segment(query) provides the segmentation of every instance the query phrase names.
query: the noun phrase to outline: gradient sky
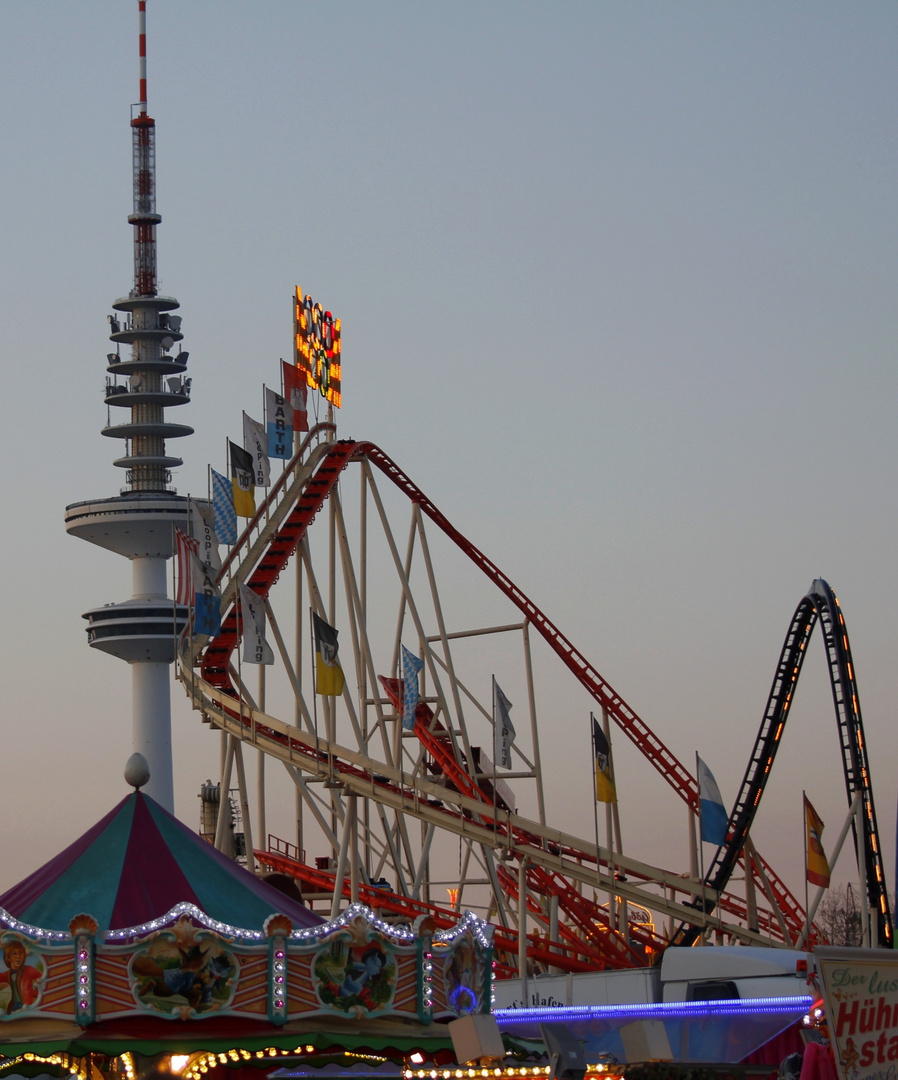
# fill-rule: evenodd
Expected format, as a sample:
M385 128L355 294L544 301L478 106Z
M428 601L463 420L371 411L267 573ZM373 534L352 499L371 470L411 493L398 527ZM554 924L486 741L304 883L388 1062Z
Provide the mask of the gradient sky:
M467 536L529 594L688 767L700 752L730 803L743 776L792 611L815 577L827 578L841 600L854 652L888 877L895 881L897 634L892 608L896 533L896 239L898 7L892 2L447 3L148 0L149 103L157 123L160 290L180 299L195 400L174 419L194 425L177 490L205 494L207 461L223 470L225 438L239 438L241 409L259 414L262 382L276 383L278 358L290 354L292 288L299 283L343 319L345 399L339 434L372 439L393 457ZM121 797L131 734L128 668L86 648L81 612L130 595L127 563L64 534L66 503L116 494L124 478L111 464L118 448L101 436L109 305L132 286L130 103L137 98L137 3L5 0L0 9L0 91L5 152L2 282L8 467L1 546L7 579L3 641L3 890L69 843ZM792 888L801 889L803 788L835 837L846 811L839 745L820 641L815 639L754 839ZM617 740L626 851L686 871L685 849L672 855L661 822L664 784ZM542 737L553 744L551 822L590 836L592 804L571 802L567 780L587 750L586 712L549 711ZM199 785L217 769L218 745L174 688L177 812L195 827ZM857 879L844 856L836 880Z

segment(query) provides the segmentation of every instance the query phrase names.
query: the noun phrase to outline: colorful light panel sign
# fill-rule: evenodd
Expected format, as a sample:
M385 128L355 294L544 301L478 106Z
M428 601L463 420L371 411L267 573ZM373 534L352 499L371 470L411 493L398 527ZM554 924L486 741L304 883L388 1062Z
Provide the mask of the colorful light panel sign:
M296 365L305 373L309 387L318 390L322 397L337 407L341 407L341 322L308 295L304 296L300 287L296 287L294 312L295 352Z

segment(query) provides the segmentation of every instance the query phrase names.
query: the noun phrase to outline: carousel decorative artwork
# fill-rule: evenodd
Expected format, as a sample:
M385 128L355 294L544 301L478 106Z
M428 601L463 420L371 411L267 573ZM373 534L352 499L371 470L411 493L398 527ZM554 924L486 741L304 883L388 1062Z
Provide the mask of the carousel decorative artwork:
M391 1006L396 988L397 965L392 950L381 942L370 941L354 944L348 934L338 934L316 955L313 966L316 993L322 1005L351 1015L366 1015L383 1011Z
M0 1019L39 1005L47 970L44 960L33 944L19 934L7 933L0 936L0 952L2 959L0 970Z
M223 939L219 935L195 926L183 915L171 928L158 933L132 955L129 967L132 988L136 1002L164 1014L193 1017L227 1007L233 997L239 970L237 958L224 947Z

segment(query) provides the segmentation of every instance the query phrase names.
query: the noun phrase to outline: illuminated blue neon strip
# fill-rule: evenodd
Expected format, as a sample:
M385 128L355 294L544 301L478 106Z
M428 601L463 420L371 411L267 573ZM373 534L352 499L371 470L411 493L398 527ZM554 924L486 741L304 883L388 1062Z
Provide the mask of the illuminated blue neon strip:
M619 1005L575 1006L562 1008L494 1009L491 1013L503 1027L545 1021L575 1021L607 1019L644 1018L667 1019L716 1016L776 1015L807 1011L813 1005L815 998L807 995L785 997L704 1001L692 1001Z

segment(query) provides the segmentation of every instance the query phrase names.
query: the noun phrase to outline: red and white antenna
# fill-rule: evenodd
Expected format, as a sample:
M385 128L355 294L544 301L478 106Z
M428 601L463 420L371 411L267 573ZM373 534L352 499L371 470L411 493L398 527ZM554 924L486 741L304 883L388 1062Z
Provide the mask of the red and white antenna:
M146 66L146 0L138 0L139 6L139 43L140 73L139 102L141 115L147 115L147 89Z
M157 291L156 270L156 245L155 228L162 218L156 213L155 198L155 123L147 111L146 45L146 0L139 0L139 41L140 77L138 113L131 121L133 140L133 211L128 220L135 226L134 247L134 284L133 295L144 297L155 296Z

